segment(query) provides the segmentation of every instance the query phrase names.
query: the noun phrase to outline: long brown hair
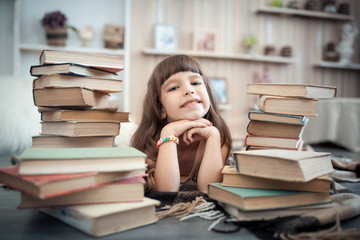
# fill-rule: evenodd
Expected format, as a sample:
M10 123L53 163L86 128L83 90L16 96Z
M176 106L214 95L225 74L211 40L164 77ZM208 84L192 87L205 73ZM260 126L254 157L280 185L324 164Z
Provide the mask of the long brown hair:
M226 145L230 153L231 145L231 136L228 128L225 122L221 116L212 90L208 80L203 73L198 62L192 57L184 55L176 55L165 58L155 68L148 82L147 91L144 99L142 116L141 121L137 129L132 138L132 146L147 154L148 158L156 162L158 151L156 147L156 143L160 136L161 129L166 125L166 119L162 119L162 108L160 100L161 88L162 85L170 76L179 72L188 71L200 74L203 77L206 88L208 92L211 104L209 111L204 117L213 123L214 126L219 130L221 137L221 146Z

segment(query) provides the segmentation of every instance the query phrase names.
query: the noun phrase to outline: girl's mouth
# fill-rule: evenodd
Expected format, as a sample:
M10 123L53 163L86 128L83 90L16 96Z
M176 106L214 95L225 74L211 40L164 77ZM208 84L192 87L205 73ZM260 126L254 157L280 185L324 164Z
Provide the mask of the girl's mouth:
M201 102L198 100L194 100L187 102L180 107L187 107L193 105L198 104Z

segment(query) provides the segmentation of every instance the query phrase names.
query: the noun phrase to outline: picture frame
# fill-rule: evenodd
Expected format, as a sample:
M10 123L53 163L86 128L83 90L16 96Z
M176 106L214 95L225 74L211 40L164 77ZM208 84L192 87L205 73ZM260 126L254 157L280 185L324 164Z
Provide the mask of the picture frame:
M212 89L216 98L217 98L219 104L226 104L229 102L228 98L228 94L227 83L226 78L222 77L210 77L209 80L212 87Z
M175 26L176 25L170 24L156 23L154 26L154 46L156 49L169 50L174 50L178 48L177 37L177 30Z
M193 35L193 50L198 51L216 51L217 49L218 39L217 34L215 30L199 29L200 30L196 30Z

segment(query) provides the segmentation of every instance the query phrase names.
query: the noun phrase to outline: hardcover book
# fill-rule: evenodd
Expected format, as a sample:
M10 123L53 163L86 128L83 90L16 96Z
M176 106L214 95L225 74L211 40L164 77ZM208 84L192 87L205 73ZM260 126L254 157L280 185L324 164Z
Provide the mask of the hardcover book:
M99 237L135 228L154 223L158 221L155 214L155 207L161 204L159 201L148 198L144 198L142 202L117 203L107 204L97 204L80 206L62 207L48 208L42 209L43 212L67 224L92 236Z
M322 152L303 151L281 150L258 150L254 151L236 151L233 153L237 171L245 175L285 181L302 182L306 182L327 174L329 174L334 171L330 158L330 153Z
M43 50L40 56L39 63L41 65L49 64L70 63L75 63L92 67L97 68L111 72L116 73L124 69L123 57L114 55L104 54L89 53L68 51L56 50Z
M71 193L99 186L106 183L122 179L138 176L144 176L145 172L145 169L139 169L131 171L119 172L105 172L107 173L92 172L68 174L35 175L18 175L19 165L4 168L0 168L0 182L5 185L40 199L43 199L57 196Z
M208 185L208 196L213 199L233 206L244 211L277 209L286 208L331 202L330 193L326 192L313 192L295 191L281 190L259 189L251 188L229 187L222 186L221 183L212 183Z
M301 151L303 145L303 141L301 137L294 138L282 137L263 136L255 135L250 135L248 134L245 138L245 144L248 146L252 146L270 148L274 148L292 150L296 150Z
M131 120L129 119L130 113L128 112L114 112L108 111L90 110L86 109L82 110L73 110L53 109L49 109L41 112L41 120L44 121L86 121L119 122L128 122Z
M268 95L291 97L315 98L331 98L336 96L337 90L335 86L316 85L306 84L301 84L279 83L255 83L253 84L248 84L247 90L247 94Z
M58 88L79 87L99 91L107 93L114 93L122 91L122 80L109 79L96 77L89 77L77 76L54 74L44 75L40 77L33 80L33 88L37 89L44 88Z
M97 107L106 108L110 106L109 101L109 94L104 92L96 91L84 88L76 87L72 87L70 88L53 88L33 89L33 93L34 103L36 106L55 107L70 107L74 106L77 107Z
M267 189L290 190L300 191L323 192L331 192L331 180L329 176L325 175L306 182L283 181L281 180L258 177L246 175L238 172L235 167L227 165L222 170L223 177L222 186L235 187L252 188Z
M130 147L112 147L108 148L27 148L19 157L20 161L19 172L20 175L60 174L69 173L96 172L105 172L128 171L145 168L145 163L146 155L137 149Z
M115 136L99 136L77 137L71 137L51 135L38 135L36 136L32 136L32 148L87 148L92 147L90 148L97 147L114 147Z
M35 65L34 65L30 67L30 72L31 76L36 76L38 77L49 74L60 74L80 76L93 77L97 77L111 79L115 79L120 80L120 78L117 74L99 69L87 66L74 63L62 63L60 64Z
M278 114L274 113L267 113L261 110L253 110L249 111L248 116L249 120L269 121L274 122L284 123L295 124L304 124L309 118L305 116L297 115Z
M294 138L301 138L303 134L303 132L308 121L308 120L304 122L306 123L300 124L292 124L275 122L263 121L254 120L250 120L247 127L247 133L250 135L259 135L273 137Z
M64 121L60 122L41 122L41 134L54 135L72 137L96 136L115 136L119 135L120 129L120 122L86 122Z
M118 181L105 184L92 188L81 191L78 191L49 198L41 199L27 194L21 191L21 201L18 207L19 209L36 208L50 207L59 206L69 206L76 205L93 204L110 203L127 202L142 201L144 196L144 186L145 180L140 176L136 176L131 178L119 180Z
M315 112L315 103L319 100L315 99L299 98L283 97L263 95L259 99L258 106L262 111L271 113L284 114L292 115L311 116L316 117L317 115Z

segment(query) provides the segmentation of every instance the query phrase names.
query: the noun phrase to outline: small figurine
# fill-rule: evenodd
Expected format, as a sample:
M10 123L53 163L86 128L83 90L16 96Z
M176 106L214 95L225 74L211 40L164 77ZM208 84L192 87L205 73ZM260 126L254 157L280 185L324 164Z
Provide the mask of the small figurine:
M91 41L93 37L93 28L89 25L87 25L83 28L78 31L80 39L83 41L82 47L86 47L87 48L92 47L91 42Z
M343 64L347 64L351 62L351 59L354 52L354 50L352 46L354 42L354 40L358 33L358 29L356 25L353 23L346 23L342 25L341 41L339 44L336 49L340 55L340 63Z
M336 51L335 43L331 42L329 42L326 46L324 53L323 59L326 61L330 61L337 62L339 59L339 55Z
M266 45L264 49L264 55L269 56L274 56L275 54L275 47L272 45Z
M124 27L122 26L114 25L110 24L106 24L104 30L103 36L103 40L105 45L105 48L116 49L123 48L124 46Z
M290 1L287 5L288 8L295 9L299 9L299 2L295 0L296 1Z
M290 46L286 46L282 48L280 52L280 55L286 57L291 57L292 55L292 50Z
M336 13L336 5L335 0L323 0L322 5L322 10L325 12L332 13Z
M350 15L350 8L348 3L344 2L340 3L338 6L337 13L346 15Z
M318 3L314 0L307 0L305 3L304 9L305 8L307 10L311 10L316 11L318 7L317 4Z

